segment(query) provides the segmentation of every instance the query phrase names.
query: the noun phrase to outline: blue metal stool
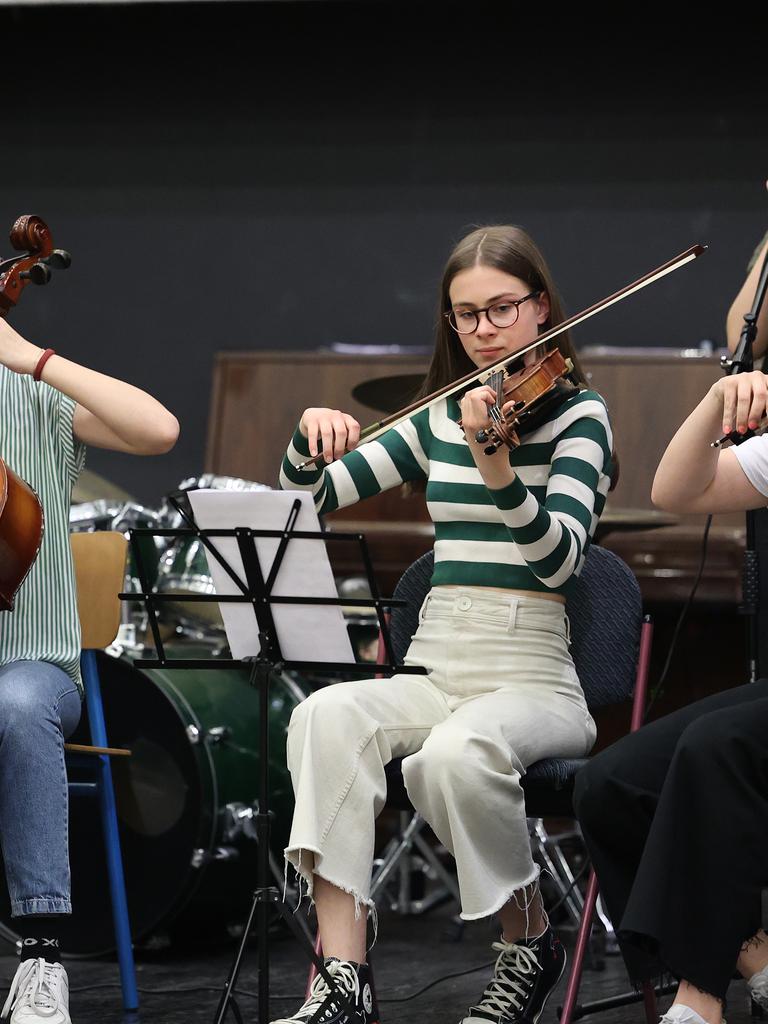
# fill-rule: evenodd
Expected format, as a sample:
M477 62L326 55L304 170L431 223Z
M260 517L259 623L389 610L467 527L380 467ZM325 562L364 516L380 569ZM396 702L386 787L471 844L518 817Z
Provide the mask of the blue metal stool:
M94 771L94 781L69 783L70 794L95 796L98 800L106 854L110 894L125 1014L135 1015L139 1005L114 791L110 761L110 756L130 756L130 751L111 749L108 745L96 656L96 651L109 645L115 639L120 619L120 604L117 596L123 587L127 541L120 533L97 532L77 534L71 536L78 586L78 600L83 638L83 648L80 658L92 747L65 744L68 760L77 759L79 764L86 762Z

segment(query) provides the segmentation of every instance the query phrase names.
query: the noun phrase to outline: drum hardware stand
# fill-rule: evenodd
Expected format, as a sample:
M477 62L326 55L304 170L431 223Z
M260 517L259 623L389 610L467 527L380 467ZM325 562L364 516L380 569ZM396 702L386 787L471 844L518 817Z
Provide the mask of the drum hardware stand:
M223 838L225 843L232 842L242 835L251 842L258 842L257 822L258 810L258 802L254 802L251 806L240 803L230 803L225 806L225 810L229 824L225 828ZM285 886L283 869L270 848L269 855L270 869L273 877L277 884L284 886L284 891L293 895L294 887L289 883ZM307 929L302 918L302 925ZM222 847L226 851L228 847Z
M188 669L250 666L250 684L258 688L260 701L259 786L258 810L253 814L258 844L257 881L245 926L213 1021L222 1024L230 1007L238 1024L244 1020L234 994L251 932L255 921L258 944L258 1024L269 1023L269 938L270 911L275 911L288 926L329 987L328 996L308 1024L319 1021L334 1000L350 1007L352 995L337 985L308 936L295 919L293 910L287 908L277 887L272 884L269 843L273 813L269 809L269 684L272 673L285 668L337 675L376 674L382 672L424 674L424 669L394 664L394 656L385 609L404 606L407 602L380 597L365 536L360 533L338 533L294 530L302 503L295 499L283 530L256 530L248 528L201 530L176 498L170 499L189 529L136 528L129 533L143 592L120 593L120 599L145 603L157 658L137 660L136 666ZM213 595L215 602L251 603L257 621L260 650L258 656L241 659L183 659L166 657L158 621L157 606L164 601L211 602L212 595L164 595L151 592L139 544L141 536L196 537L236 585L239 595ZM272 614L273 604L304 605L357 605L376 609L388 662L384 664L313 662L284 659ZM291 539L358 543L370 588L371 600L273 595L272 590ZM244 583L211 541L216 537L235 538L246 576ZM255 545L256 538L280 538L277 551L265 580Z

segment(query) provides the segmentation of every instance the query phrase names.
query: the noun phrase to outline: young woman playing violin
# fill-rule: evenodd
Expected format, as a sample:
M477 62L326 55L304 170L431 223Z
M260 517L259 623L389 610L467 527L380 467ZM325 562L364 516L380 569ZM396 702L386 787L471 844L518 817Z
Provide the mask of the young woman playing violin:
M570 655L565 600L570 579L579 572L610 483L613 442L602 398L587 389L573 394L513 451L504 447L488 456L475 434L487 426L496 393L486 385L423 410L356 451L359 425L344 412L319 408L305 410L283 462L281 487L311 489L323 514L407 481L426 481L426 499L436 530L434 577L405 663L427 667L427 676L397 674L385 682L365 680L334 684L312 695L293 712L288 735L288 759L297 801L286 857L303 878L316 905L323 948L333 980L354 995L354 1014L335 1006L332 1019L340 1024L371 1024L378 1019L365 962L375 815L382 809L386 788L384 766L393 757L403 757L403 774L411 800L456 859L464 920L474 920L498 913L503 929L493 978L462 1024L536 1020L564 968L565 954L550 929L538 890L539 869L531 857L520 779L529 765L548 756L582 757L592 747L596 733ZM458 243L444 271L435 351L425 384L425 394L521 349L564 318L545 260L530 238L518 227L498 226L476 230ZM319 976L309 999L294 1015L274 1024L309 1021L330 992ZM320 451L329 466L296 469ZM577 364L567 336L557 343Z
M80 634L72 559L69 541L69 511L72 487L85 461L86 444L140 455L165 452L174 445L179 428L175 417L151 396L129 384L94 371L28 342L0 317L0 457L37 492L44 511L45 529L39 554L16 597L14 610L0 613L0 834L15 930L22 936L21 960L1 1015L13 1024L70 1024L67 977L59 961L59 916L71 913L66 782L63 743L79 721L82 691L79 670Z

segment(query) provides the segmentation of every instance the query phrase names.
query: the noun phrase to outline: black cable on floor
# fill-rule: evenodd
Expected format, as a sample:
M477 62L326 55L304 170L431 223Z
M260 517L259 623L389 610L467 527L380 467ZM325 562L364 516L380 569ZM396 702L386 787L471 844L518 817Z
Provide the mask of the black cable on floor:
M399 997L384 997L378 1000L382 1003L404 1003L417 998L439 984L493 967L496 959L459 971L440 976L408 995ZM206 992L222 993L223 986L198 986L186 988L137 988L140 995L162 995L195 994ZM549 909L549 913L556 911L568 897L590 866L587 860L568 887L555 904ZM105 989L121 988L121 982L110 982L69 988L71 993L76 994ZM298 994L270 994L270 1000L291 1002L305 999L305 993ZM258 993L240 989L233 989L233 995L258 1000ZM10 985L10 979L5 982L6 986Z
M382 1003L395 1003L406 1002L416 998L435 986L449 980L492 967L496 960L493 960L461 971L436 978L409 995L400 997L386 997L378 1000ZM137 988L140 995L159 995L196 994L204 992L222 992L223 986L198 986L186 988ZM70 988L70 993L74 994L110 988L121 988L119 981ZM297 994L270 994L270 1000L279 1001L298 1001L305 998L305 993ZM233 990L233 995L247 998L258 999L258 993L237 988Z

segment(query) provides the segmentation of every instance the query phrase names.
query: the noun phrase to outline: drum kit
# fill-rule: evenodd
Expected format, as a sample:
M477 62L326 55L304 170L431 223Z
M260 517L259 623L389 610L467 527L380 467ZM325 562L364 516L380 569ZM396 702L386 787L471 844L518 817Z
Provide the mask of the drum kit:
M111 745L131 749L131 757L115 759L112 766L133 936L152 945L170 940L173 945L224 940L242 921L255 880L257 849L254 820L258 790L259 694L249 681L249 671L216 667L216 659L230 656L204 548L198 538L140 536L140 557L154 592L165 595L212 595L212 602L163 601L159 620L168 657L211 659L210 669L149 669L136 666L137 659L153 656L144 602L124 601L120 629L115 643L98 657L107 730ZM98 956L115 949L104 854L94 828L94 812L88 801L71 800L70 833L73 916L62 925L62 939L72 956ZM282 851L287 843L294 800L285 758L285 738L292 711L309 693L315 682L290 671L274 672L270 687L270 803L274 816L270 862L281 889L284 884ZM129 500L100 498L71 505L71 532L107 530L125 533L134 528L175 529L185 525L169 498L156 510ZM377 620L349 607L348 630L360 658L374 661ZM183 480L174 496L196 487L230 490L266 490L265 485L231 477L207 475ZM124 590L128 593L142 592L134 556L129 547ZM0 905L0 932L12 937L9 907ZM359 596L358 583L339 580L340 595ZM87 738L79 730L70 739L77 743ZM69 777L77 782L78 767L72 765Z

